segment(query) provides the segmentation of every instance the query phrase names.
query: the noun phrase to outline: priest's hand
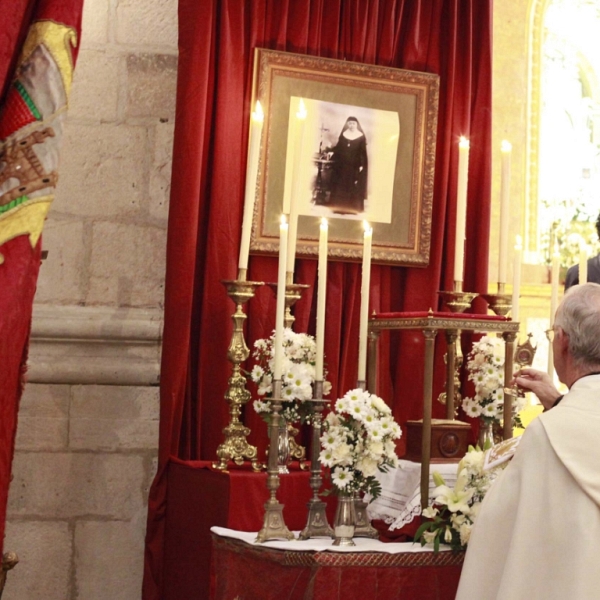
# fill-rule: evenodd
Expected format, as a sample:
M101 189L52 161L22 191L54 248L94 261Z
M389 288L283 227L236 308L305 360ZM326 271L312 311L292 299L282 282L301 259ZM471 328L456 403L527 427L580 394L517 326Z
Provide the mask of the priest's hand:
M514 373L511 385L516 385L526 391L530 391L536 394L545 410L550 409L561 395L554 385L550 376L545 372L530 368L524 368Z

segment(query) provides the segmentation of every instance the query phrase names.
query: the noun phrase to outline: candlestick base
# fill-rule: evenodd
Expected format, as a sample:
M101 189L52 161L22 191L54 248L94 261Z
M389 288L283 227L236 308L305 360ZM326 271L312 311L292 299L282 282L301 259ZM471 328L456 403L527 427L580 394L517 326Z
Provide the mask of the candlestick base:
M496 315L501 316L505 316L511 311L512 307L512 296L507 294L499 293L495 294L486 294L481 296L487 301L489 307Z
M463 312L470 307L472 302L479 294L459 291L439 291L439 293L446 305L452 312L459 313Z

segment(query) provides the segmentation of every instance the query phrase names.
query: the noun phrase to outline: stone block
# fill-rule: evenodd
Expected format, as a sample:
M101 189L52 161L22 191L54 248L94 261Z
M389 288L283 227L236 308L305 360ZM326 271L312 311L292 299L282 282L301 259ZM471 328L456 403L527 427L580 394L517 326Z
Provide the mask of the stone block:
M74 74L72 91L70 100L69 113L71 119L78 119L93 120L99 122L111 122L117 119L120 72L124 61L118 54L102 50L91 50L81 49Z
M132 216L138 213L146 188L148 156L147 132L144 127L122 124L116 125L90 125L69 121L65 128L65 136L61 154L61 164L68 165L68 169L63 169L57 188L54 209L69 214L94 217L121 216Z
M158 442L159 387L75 386L73 392L69 438L69 444L72 449L107 450L140 449L157 449Z
M83 285L85 268L84 261L85 254L84 227L82 221L66 220L57 220L53 217L52 212L45 226L43 236L43 249L49 252L47 259L43 261L40 270L36 298L37 302L69 302L75 303L83 301Z
M177 74L177 56L170 54L130 54L127 58L127 100L126 117L153 117L157 120L174 120Z
M105 44L108 40L108 27L109 13L106 0L85 0L83 7L81 43L83 47L93 44Z
M177 49L177 0L154 0L150 2L145 2L138 0L119 0L117 8L116 38L118 43L133 46L146 45L154 47L158 46L173 49Z
M68 523L55 521L14 521L8 520L6 526L6 536L4 542L4 551L16 551L20 561L13 570L9 572L2 600L63 600L70 598L72 538Z
M90 516L128 520L142 509L146 500L143 494L144 478L144 460L142 456L134 455L75 453L30 453L16 452L13 464L13 479L9 492L9 517L22 516L51 518L56 519Z
M151 216L159 219L166 224L168 216L168 211L171 183L171 174L173 150L174 127L174 123L160 123L155 128L153 161L150 176L149 188L150 200L149 210Z
M75 528L75 558L74 562L76 587L78 591L78 597L87 600L131 600L140 597L143 569L145 520L140 518L128 522L108 521L100 522L96 521L78 522Z
M27 384L20 405L17 430L16 445L16 450L62 450L66 449L68 441L69 419L68 421L70 392L68 385L45 385Z
M96 222L93 228L93 237L90 287L87 299L92 304L115 304L121 306L161 306L164 295L164 288L166 229L157 227L147 227L118 223Z

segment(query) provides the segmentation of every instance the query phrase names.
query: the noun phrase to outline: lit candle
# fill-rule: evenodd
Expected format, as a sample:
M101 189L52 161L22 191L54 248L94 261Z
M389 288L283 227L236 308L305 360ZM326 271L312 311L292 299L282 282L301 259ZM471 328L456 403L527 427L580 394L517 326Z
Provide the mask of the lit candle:
M321 381L324 379L324 344L325 322L326 297L327 281L328 235L328 222L324 217L321 222L320 229L318 263L318 287L317 306L316 329L316 352L315 381Z
M300 98L298 110L296 114L296 126L294 129L295 141L293 160L293 179L290 210L290 217L287 259L287 269L288 273L293 273L294 269L296 250L298 218L298 207L300 200L300 183L302 168L302 160L304 140L304 129L307 113L303 100Z
M366 366L367 352L368 330L369 304L370 288L371 255L372 239L372 229L365 220L362 272L361 301L359 335L359 351L358 382L366 381Z
M254 209L259 157L260 144L264 115L259 101L257 100L255 110L252 114L249 138L249 148L247 160L244 209L238 268L242 271L241 275L245 276L245 270L247 270Z
M582 285L587 283L587 275L588 271L587 266L588 254L587 245L582 240L580 244L579 269L579 284Z
M513 276L512 308L512 321L519 321L519 308L520 286L521 272L522 250L522 239L520 235L517 235L514 251Z
M284 319L285 309L286 277L286 260L288 236L288 224L284 215L282 215L280 225L280 235L279 262L277 292L276 315L274 370L273 380L278 380L282 378L283 348Z
M467 187L468 180L469 142L466 138L461 137L459 143L459 154L458 171L457 194L456 231L454 266L454 281L463 281L465 235L466 225Z
M551 294L550 317L549 321L550 325L550 329L552 329L554 324L555 315L558 305L559 276L560 264L560 257L557 246L555 244L552 257L551 270ZM548 359L548 374L552 377L554 377L554 372L553 357L552 344L549 344Z
M510 162L512 146L508 141L504 140L501 146L501 167L500 230L499 262L498 279L498 283L506 283L507 271L508 247L509 214L510 210Z

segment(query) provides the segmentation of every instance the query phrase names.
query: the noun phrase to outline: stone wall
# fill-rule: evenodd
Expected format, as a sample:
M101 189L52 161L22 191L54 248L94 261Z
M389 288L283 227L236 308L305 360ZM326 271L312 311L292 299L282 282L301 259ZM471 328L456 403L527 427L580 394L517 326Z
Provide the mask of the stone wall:
M158 391L166 238L177 67L177 0L85 0L81 49L75 75L62 155L59 187L43 236L43 248L50 252L41 269L35 302L30 353L29 381L20 407L5 549L18 552L21 562L9 575L4 597L8 600L131 600L140 598L148 488L154 475L158 435Z

